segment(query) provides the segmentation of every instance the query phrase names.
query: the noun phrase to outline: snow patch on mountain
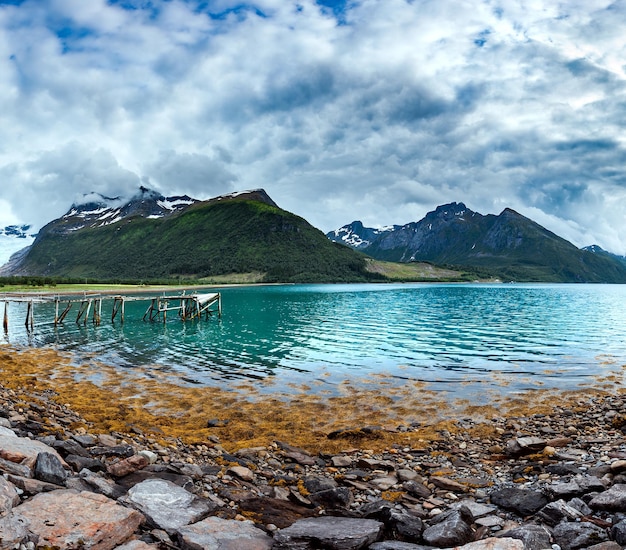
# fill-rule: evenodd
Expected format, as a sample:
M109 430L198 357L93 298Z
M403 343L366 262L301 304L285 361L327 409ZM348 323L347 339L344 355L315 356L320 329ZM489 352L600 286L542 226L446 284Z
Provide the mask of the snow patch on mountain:
M381 228L367 228L359 221L355 221L333 231L327 233L327 237L332 241L347 245L352 248L359 249L365 248L371 244L378 236L384 233L389 233L397 230L400 226L388 226Z
M137 216L153 219L168 216L198 201L187 196L166 197L155 191L142 186L131 198L117 197L107 197L95 192L89 193L76 199L67 213L60 218L62 225L53 222L62 233L74 232L87 227L95 228L114 224L126 218Z

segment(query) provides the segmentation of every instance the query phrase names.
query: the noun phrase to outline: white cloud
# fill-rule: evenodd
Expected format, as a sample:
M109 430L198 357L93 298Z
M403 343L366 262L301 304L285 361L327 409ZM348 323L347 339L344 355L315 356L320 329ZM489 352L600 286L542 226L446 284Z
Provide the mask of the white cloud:
M626 253L626 221L616 205L626 189L625 82L626 38L620 23L626 15L624 5L602 0L463 2L452 0L365 0L347 3L339 21L312 0L263 0L247 6L229 0L135 3L135 10L104 0L27 0L19 6L0 5L0 179L0 199L11 206L0 210L1 219L41 224L66 211L76 195L95 191L113 197L146 181L164 194L185 193L201 198L238 189L265 187L275 201L327 231L357 218L376 226L414 221L442 202L461 201L481 213L498 212L509 205L580 245L595 242L618 253Z

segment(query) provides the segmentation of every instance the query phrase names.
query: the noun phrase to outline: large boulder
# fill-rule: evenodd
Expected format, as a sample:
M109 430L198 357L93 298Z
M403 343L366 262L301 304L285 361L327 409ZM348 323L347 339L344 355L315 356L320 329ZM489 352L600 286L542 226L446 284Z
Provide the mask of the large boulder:
M86 549L109 550L128 540L144 520L144 516L135 510L124 507L103 495L66 489L62 489L37 495L14 509L14 513L23 517L30 523L29 530L39 536L39 545L63 549L80 547Z

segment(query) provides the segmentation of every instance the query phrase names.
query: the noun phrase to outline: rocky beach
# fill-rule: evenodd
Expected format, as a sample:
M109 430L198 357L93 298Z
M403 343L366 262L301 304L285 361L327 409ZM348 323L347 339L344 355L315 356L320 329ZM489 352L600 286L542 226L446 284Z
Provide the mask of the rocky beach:
M626 547L626 397L613 393L581 393L553 403L550 411L494 415L487 418L458 417L435 427L419 445L388 443L385 433L410 434L422 429L418 422L390 427L362 425L325 433L335 452L294 446L292 441L275 439L262 446L236 448L221 441L229 422L215 418L204 419L209 435L192 442L134 428L125 431L105 431L61 401L54 389L0 387L0 549L63 548L166 548L238 550L266 549L403 550L431 548L561 550L588 548L607 550ZM302 434L294 434L294 440L302 441Z

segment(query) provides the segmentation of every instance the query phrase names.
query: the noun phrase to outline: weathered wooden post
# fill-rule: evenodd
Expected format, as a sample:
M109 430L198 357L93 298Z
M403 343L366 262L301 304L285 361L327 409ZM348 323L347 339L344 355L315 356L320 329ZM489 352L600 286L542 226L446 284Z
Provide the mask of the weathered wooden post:
M33 306L33 302L34 301L30 300L27 305L27 312L25 324L26 329L30 332L34 329L34 321Z
M67 306L61 314L58 320L59 323L63 323L63 322L65 318L69 312L72 306L72 302L68 302Z
M94 306L93 317L92 321L95 326L99 326L101 321L101 305L102 301L99 297L94 300Z
M8 301L4 301L4 316L3 323L4 331L7 335L8 333Z

